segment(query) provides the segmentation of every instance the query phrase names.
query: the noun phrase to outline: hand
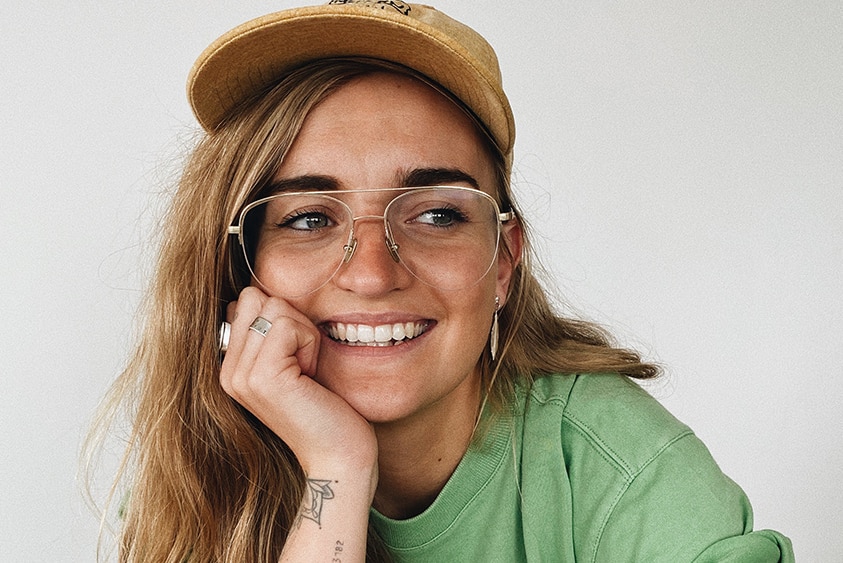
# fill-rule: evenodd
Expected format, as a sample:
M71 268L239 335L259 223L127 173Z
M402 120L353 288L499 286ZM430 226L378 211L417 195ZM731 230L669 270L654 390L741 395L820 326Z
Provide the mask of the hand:
M227 315L231 325L230 342L221 368L220 381L224 391L257 417L292 449L308 478L298 522L289 533L281 557L281 561L311 561L342 546L345 561L364 561L369 510L377 482L377 442L371 425L344 400L310 378L316 371L321 333L306 316L282 299L269 297L257 288L248 287L241 294L239 300L230 304ZM248 329L258 315L273 324L265 336ZM324 496L315 503L313 495L316 489ZM331 500L324 514L321 500ZM313 520L317 525L300 525L305 520Z
M344 400L312 379L316 371L321 333L306 316L282 299L268 296L254 286L242 291L239 300L229 304L228 318L232 325L229 345L221 368L220 381L224 391L258 418L292 449L307 475L315 477L332 477L324 472L375 471L377 461L377 444L372 426ZM273 323L265 337L248 328L258 315Z

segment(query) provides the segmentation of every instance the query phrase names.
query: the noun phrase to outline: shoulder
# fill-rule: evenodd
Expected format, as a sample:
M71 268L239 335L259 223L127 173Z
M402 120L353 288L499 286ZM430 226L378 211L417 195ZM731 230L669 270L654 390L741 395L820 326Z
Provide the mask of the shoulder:
M678 440L693 436L693 432L673 416L655 399L637 384L622 376L614 374L589 374L569 376L554 375L538 378L529 389L526 405L526 423L532 418L557 418L560 426L563 450L576 451L582 455L584 447L599 455L601 461L613 465L620 472L629 477L640 471L660 452Z
M543 480L540 493L547 496L553 475L564 483L553 501L570 511L571 538L578 561L623 560L671 561L691 560L705 551L739 548L742 554L766 554L754 561L778 561L779 548L767 538L752 533L752 510L742 490L722 472L703 443L639 385L620 375L580 375L539 377L523 394L522 468L527 492L529 475Z

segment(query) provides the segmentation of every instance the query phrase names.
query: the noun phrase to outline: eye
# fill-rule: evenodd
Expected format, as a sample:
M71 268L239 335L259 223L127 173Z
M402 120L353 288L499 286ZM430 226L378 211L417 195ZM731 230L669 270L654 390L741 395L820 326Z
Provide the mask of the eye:
M314 231L330 227L334 225L334 223L329 216L324 213L316 211L298 210L286 217L276 224L280 228L287 228L302 231Z
M443 207L424 211L415 218L414 222L430 225L436 227L451 227L461 223L467 222L467 217L458 208L452 207Z

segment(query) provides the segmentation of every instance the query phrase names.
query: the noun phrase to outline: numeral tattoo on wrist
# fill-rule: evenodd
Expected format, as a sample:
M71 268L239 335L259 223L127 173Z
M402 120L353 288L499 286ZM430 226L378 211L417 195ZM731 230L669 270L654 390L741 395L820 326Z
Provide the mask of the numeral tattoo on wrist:
M335 544L334 551L331 559L331 563L342 563L341 557L342 555L344 543L338 539Z
M302 520L306 518L315 522L321 527L321 519L323 504L325 500L329 500L334 498L334 493L330 486L333 481L307 478L307 485L302 503L302 506L297 519L297 526L301 525Z

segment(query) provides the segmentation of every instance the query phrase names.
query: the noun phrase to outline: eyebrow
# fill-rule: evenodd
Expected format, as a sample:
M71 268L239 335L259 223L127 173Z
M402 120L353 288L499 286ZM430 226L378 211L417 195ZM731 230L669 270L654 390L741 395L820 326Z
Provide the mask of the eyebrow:
M330 176L318 175L304 175L273 181L268 187L266 191L267 195L272 195L285 192L306 191L331 191L339 189L339 184L338 180Z
M418 168L405 173L401 183L401 187L414 187L444 185L459 183L466 183L475 189L479 189L479 184L475 178L466 172L456 168Z
M400 173L397 185L393 186L372 186L372 188L387 187L415 187L445 185L460 183L465 183L478 190L480 185L473 176L459 169L453 168L418 168ZM341 181L331 176L315 175L304 175L272 181L265 193L271 195L285 192L306 191L334 191L340 189Z

